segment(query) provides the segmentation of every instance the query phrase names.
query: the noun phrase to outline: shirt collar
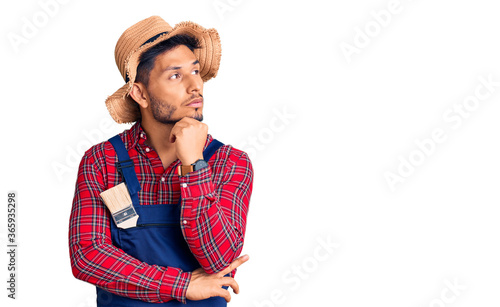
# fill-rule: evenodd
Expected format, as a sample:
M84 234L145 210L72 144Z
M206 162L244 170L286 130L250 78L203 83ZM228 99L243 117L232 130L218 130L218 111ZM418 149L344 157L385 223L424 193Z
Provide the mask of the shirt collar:
M129 150L138 145L142 147L148 147L148 146L145 142L147 139L147 135L145 131L143 129L140 121L138 121L127 131L126 132L126 143L125 145L128 151ZM207 134L207 138L204 147L203 151L204 150L206 149L213 139L214 138L210 135L212 134Z

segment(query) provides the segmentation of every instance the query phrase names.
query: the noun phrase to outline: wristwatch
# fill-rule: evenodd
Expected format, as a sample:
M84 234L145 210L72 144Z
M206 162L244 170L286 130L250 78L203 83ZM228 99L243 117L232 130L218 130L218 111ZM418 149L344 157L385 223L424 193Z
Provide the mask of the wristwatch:
M209 166L207 162L206 161L202 159L199 159L193 163L189 165L178 165L178 175L180 176L184 176L190 172L196 171L204 168Z

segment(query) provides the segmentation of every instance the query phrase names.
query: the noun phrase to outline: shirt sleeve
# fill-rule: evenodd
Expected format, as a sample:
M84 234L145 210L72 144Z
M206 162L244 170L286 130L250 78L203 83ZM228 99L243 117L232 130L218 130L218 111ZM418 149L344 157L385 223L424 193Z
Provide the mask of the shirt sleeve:
M92 155L87 152L80 162L69 224L69 250L73 275L78 279L88 282L115 294L154 303L165 302L174 299L186 304L186 292L191 276L191 272L185 272L178 268L150 265L132 257L111 243L110 222L114 222L99 195L105 188L103 176Z
M231 155L224 171L223 182L216 188L213 183L211 167L204 168L179 177L182 201L181 222L183 234L192 252L206 272L210 274L218 272L225 268L240 254L243 247L247 216L253 183L253 170L251 162L248 156L244 151L241 155ZM233 270L229 276L233 277L237 270Z

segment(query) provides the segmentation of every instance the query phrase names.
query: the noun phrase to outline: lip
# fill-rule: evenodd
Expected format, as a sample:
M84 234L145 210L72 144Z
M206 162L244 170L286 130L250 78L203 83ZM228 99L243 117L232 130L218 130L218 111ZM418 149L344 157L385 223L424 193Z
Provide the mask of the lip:
M199 99L196 99L190 102L187 106L194 107L201 107L203 104L203 99L201 98L197 98Z

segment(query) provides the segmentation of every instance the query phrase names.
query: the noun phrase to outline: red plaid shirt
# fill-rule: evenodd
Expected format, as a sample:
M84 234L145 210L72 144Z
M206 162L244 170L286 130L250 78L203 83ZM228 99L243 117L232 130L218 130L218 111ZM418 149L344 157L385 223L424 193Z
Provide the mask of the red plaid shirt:
M181 220L187 220L188 224L182 227L185 238L193 254L207 273L215 273L226 267L240 254L243 247L247 216L253 181L253 170L248 154L229 145L222 146L208 162L210 167L189 173L183 177L177 175L177 166L181 163L178 159L165 170L156 151L145 143L147 137L139 122L122 133L122 139L135 166L135 171L141 186L138 196L142 205L177 203L182 198ZM139 261L113 245L111 240L110 225L114 221L99 195L103 191L116 185L122 180L115 167L117 157L111 143L106 141L92 147L86 151L80 163L79 168L69 225L69 249L73 275L77 278L95 285L116 294L150 302L165 302L175 298L185 304L187 287L192 273L173 267L164 267ZM213 139L209 133L204 149ZM234 278L235 269L230 275Z

